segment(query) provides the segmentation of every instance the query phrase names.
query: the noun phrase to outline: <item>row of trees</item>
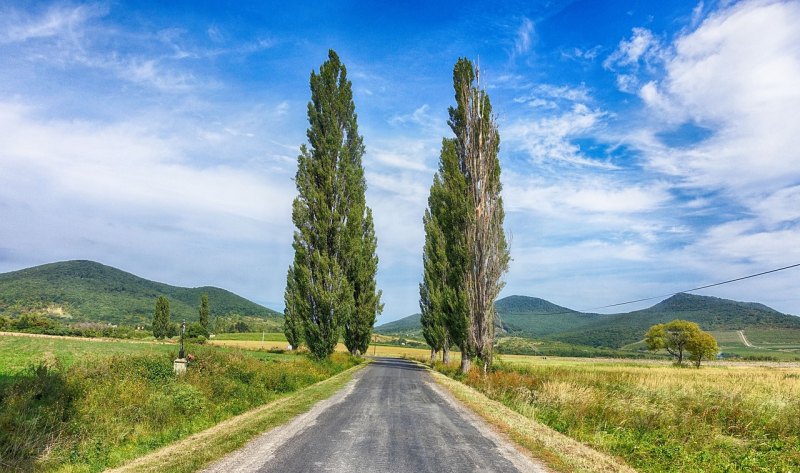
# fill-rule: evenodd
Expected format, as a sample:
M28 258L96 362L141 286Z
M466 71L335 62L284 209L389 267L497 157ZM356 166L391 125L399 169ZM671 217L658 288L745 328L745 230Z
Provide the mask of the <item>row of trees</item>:
M332 49L317 73L312 71L310 80L311 100L308 104L308 144L301 147L295 181L299 196L293 202L292 219L296 228L293 241L294 259L286 277L284 334L293 348L305 343L316 358L325 358L332 353L341 335L351 354L366 353L376 317L382 310L381 291L377 290L375 278L378 262L372 213L365 200L366 185L362 160L365 150L363 138L359 135L351 84L346 69Z
M455 136L443 139L438 171L435 175L423 220L426 235L423 253L423 280L420 285L420 305L424 339L431 347L431 359L441 350L444 362L448 362L450 346L458 346L461 352L461 371L469 371L473 356L479 360L485 373L492 361L496 312L494 302L504 284L501 278L508 268L509 255L503 227L504 213L500 192L499 135L488 94L480 87L480 72L469 60L462 58L455 64L453 78L456 106L449 108L449 125Z
M654 351L664 349L675 358L678 365L682 365L685 355L699 367L702 361L713 359L719 352L718 344L711 334L700 329L698 324L684 320L674 320L665 324L658 324L651 327L644 338L649 349Z
M153 334L156 339L162 339L173 336L177 334L176 325L170 322L170 315L169 300L164 296L159 296L156 301L152 324L152 330ZM198 322L191 323L187 330L187 336L190 338L196 338L200 336L208 337L209 333L209 321L210 313L209 300L207 294L203 294L200 301L200 305L198 310L199 316Z

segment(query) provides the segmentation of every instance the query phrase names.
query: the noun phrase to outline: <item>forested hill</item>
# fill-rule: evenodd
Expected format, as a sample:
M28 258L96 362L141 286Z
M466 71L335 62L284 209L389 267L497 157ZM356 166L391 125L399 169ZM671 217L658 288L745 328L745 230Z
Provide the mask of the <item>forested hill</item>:
M542 299L523 296L510 296L496 302L497 311L504 331L510 334L531 338L557 340L573 344L617 348L641 340L650 326L676 319L684 319L698 323L704 330L739 330L749 328L800 328L800 317L781 313L762 304L736 301L690 294L677 294L647 309L627 313L613 314L590 314L578 312L551 303ZM405 318L379 326L375 330L381 333L412 336L421 333L419 313Z
M741 302L713 297L681 293L673 296L647 309L626 313L609 315L602 319L574 330L557 334L550 338L570 343L595 346L620 347L641 340L649 327L655 324L667 322L676 319L682 319L696 322L705 330L739 330L749 328L768 328L772 329L789 328L800 329L800 317L784 314L762 304L747 302Z
M201 294L209 294L212 316L239 315L266 318L283 317L280 314L228 291L214 287L185 288L173 286L145 279L112 267L90 261L66 261L0 274L0 314L13 316L32 311L42 312L71 321L91 321L130 324L150 323L156 298L162 295L168 297L173 320L186 319L196 321Z

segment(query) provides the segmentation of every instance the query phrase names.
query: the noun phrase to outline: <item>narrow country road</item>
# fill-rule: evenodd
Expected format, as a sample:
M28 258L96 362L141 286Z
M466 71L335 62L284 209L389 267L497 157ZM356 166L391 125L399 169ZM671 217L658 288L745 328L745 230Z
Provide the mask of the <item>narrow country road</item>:
M496 434L474 415L438 387L423 367L404 360L381 358L359 371L350 384L332 397L319 403L309 412L300 416L288 424L261 435L243 448L210 467L206 472L360 472L546 472L543 467L533 462Z

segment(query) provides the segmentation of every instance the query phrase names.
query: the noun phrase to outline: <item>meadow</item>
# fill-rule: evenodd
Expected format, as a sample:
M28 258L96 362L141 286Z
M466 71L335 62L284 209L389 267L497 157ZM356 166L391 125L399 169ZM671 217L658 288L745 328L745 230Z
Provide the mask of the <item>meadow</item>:
M283 397L354 366L359 361L344 354L335 354L329 361L317 362L304 355L239 350L232 348L189 345L186 350L195 357L185 376L177 378L171 369L178 347L174 344L0 336L0 371L3 381L0 385L0 471L47 471L92 472L119 465L258 406Z
M768 472L800 470L800 366L796 364L718 363L698 369L677 367L666 362L651 361L566 359L537 357L501 356L487 377L474 372L467 376L458 375L457 365L436 365L438 370L473 387L517 412L601 451L622 459L637 470L645 472Z
M285 350L288 343L284 335L279 333L265 333L263 342L261 333L245 333L235 334L220 334L208 341L209 345L256 351ZM398 345L387 342L395 338L377 335L373 335L379 341L370 345L367 355L373 356L421 358L430 359L430 349ZM341 353L347 353L347 347L342 343L337 343L336 352ZM453 351L452 356L454 360L460 360L459 353Z

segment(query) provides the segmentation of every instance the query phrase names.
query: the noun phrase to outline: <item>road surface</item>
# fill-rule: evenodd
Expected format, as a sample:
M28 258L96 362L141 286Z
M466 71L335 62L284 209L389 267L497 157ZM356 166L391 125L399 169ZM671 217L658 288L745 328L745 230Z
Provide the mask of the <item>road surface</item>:
M211 466L206 472L212 473L225 472L360 472L546 472L544 468L523 455L511 444L497 435L482 421L438 387L423 367L404 360L380 358L359 371L347 387L288 424L263 434L238 451Z

